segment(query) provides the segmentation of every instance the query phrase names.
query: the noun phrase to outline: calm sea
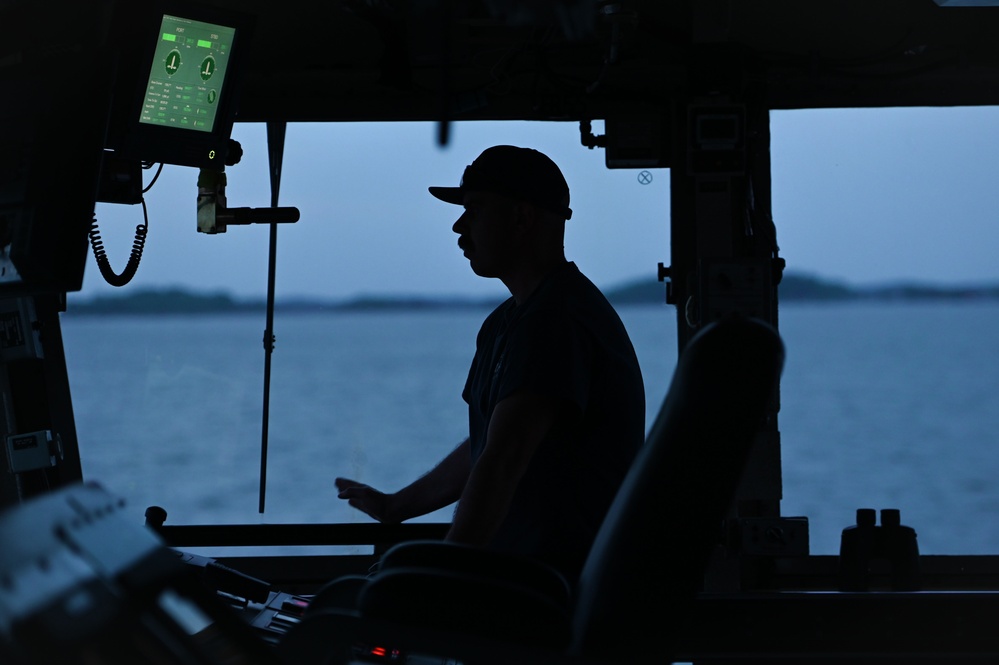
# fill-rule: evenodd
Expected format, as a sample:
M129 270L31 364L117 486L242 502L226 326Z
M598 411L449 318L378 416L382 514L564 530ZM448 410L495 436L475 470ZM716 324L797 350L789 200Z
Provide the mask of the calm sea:
M464 437L466 412L460 394L484 309L446 312L342 313L279 316L274 324L277 343L273 354L266 513L258 514L263 378L263 316L250 315L206 317L65 317L63 326L84 474L125 498L139 523L147 505L160 505L168 511L168 524L368 521L338 501L331 480L341 474L392 491L426 471ZM900 508L903 522L916 528L923 554L999 553L999 302L784 305L780 329L789 353L782 382L783 514L809 516L812 553L836 553L841 529L853 523L857 507ZM646 380L650 423L664 396L675 364L674 309L666 307L626 307L620 310L638 351ZM447 522L447 509L426 519Z

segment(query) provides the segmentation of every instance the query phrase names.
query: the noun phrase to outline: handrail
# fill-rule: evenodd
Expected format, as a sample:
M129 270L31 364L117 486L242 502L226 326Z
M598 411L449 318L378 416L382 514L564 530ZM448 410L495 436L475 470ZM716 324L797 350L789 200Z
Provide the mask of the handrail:
M206 525L165 525L153 528L169 546L176 547L295 546L310 546L385 545L408 540L427 539L442 539L450 525L444 523L417 523L392 525L376 524L238 524Z

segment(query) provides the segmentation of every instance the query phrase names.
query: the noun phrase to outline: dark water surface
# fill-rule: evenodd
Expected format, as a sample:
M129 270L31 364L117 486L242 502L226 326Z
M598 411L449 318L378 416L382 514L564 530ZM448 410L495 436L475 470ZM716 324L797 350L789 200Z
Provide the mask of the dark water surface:
M275 323L266 514L257 514L263 377L262 316L65 318L64 334L85 475L126 497L139 522L146 506L156 504L169 510L168 523L351 522L368 520L336 500L332 477L344 474L391 491L426 471L464 437L466 412L460 394L484 310L306 314L280 316ZM837 552L840 530L853 522L856 507L901 508L903 522L916 528L922 553L999 553L999 302L984 303L788 305L781 309L781 332L789 352L782 383L783 514L809 516L813 554ZM646 381L650 424L665 393L675 362L674 309L666 307L627 307L620 311L638 350ZM449 520L447 509L426 519Z

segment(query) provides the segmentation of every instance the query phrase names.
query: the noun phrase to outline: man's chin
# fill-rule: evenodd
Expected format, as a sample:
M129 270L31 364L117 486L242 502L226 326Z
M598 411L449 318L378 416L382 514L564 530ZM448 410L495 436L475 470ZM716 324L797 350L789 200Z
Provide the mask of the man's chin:
M497 276L494 270L492 270L486 265L484 265L473 258L470 258L469 263L473 272L478 276L486 278L494 278Z

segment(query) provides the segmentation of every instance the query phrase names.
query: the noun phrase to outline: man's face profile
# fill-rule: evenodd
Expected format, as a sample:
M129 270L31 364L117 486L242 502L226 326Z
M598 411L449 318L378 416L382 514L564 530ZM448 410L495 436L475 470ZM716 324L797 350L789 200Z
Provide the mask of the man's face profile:
M485 277L499 277L508 271L515 264L516 252L516 203L505 197L494 193L473 191L464 195L464 211L454 224L452 230L459 235L458 245L470 263L472 269L477 275Z

